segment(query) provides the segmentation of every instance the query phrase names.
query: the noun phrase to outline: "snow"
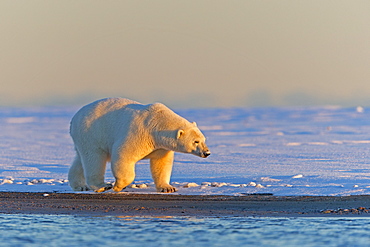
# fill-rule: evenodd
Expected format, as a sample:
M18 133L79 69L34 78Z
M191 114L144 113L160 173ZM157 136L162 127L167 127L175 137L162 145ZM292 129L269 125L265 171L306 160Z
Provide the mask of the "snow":
M195 121L207 137L207 143L213 153L206 159L184 154L176 154L172 178L172 184L179 189L175 194L196 195L242 195L258 193L281 195L361 195L370 193L370 164L369 160L370 136L370 111L363 107L344 108L333 106L326 107L250 108L201 109L188 109L175 111L191 121ZM69 121L79 107L6 108L0 108L0 191L35 192L42 192L46 194L53 192L72 192L67 182L67 173L74 156L73 144L69 134ZM133 184L123 191L135 193L156 193L147 161L140 161L136 168L136 178ZM109 168L105 179L110 182L114 181Z

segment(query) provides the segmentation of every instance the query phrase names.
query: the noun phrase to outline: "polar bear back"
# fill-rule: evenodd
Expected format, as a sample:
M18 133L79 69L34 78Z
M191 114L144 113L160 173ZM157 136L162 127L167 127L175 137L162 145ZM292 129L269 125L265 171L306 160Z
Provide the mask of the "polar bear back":
M148 105L144 105L132 100L121 98L108 98L93 102L81 108L72 119L70 127L70 133L73 139L76 144L81 141L85 142L91 142L103 149L108 149L118 138L122 139L127 137L131 132L137 132L138 130L144 134L150 135L149 132L159 127L165 129L170 129L174 130L191 124L190 122L178 115L161 103L156 103Z

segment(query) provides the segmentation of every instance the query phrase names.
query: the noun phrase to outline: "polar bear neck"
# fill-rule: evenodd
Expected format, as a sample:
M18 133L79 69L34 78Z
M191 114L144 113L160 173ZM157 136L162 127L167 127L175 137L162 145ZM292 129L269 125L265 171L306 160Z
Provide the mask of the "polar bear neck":
M161 130L165 129L168 130L172 130L187 129L193 127L193 126L189 121L182 117L177 114L162 104L158 103L154 104L158 106L156 108L152 113L151 121L154 125L153 128L157 130Z
M197 127L184 118L180 116L164 105L159 103L155 103L149 107L149 111L151 112L148 124L152 130L152 133L154 137L154 145L156 149L176 150L177 144L177 134L179 130L187 130L195 128L197 129Z

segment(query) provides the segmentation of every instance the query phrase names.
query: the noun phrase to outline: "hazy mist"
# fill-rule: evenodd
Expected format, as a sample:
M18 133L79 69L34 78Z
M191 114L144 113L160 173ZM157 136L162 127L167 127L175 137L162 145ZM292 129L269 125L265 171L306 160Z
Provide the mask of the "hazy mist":
M5 0L0 2L0 106L83 104L99 98L115 96L126 97L145 103L156 101L165 103L173 107L279 106L289 105L370 105L370 0L328 1L323 0L303 1L296 0L236 1L96 1L92 0L68 1L29 1Z

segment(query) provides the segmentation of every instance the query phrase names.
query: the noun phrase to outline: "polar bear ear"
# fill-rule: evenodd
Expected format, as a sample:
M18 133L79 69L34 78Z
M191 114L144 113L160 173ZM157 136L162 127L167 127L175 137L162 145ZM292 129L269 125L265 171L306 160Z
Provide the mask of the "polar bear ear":
M178 139L184 134L184 130L181 130L181 129L177 131L177 139Z
M196 127L197 127L197 126L196 122L191 123Z

